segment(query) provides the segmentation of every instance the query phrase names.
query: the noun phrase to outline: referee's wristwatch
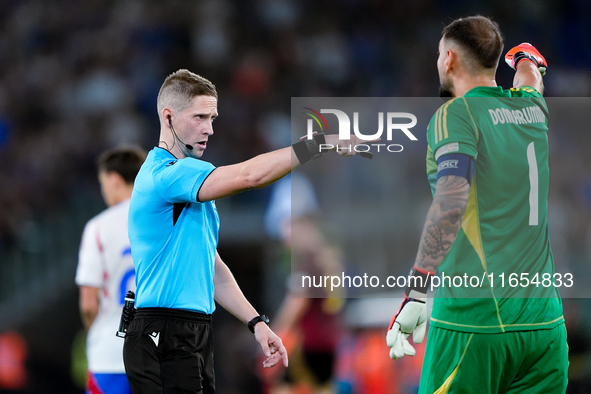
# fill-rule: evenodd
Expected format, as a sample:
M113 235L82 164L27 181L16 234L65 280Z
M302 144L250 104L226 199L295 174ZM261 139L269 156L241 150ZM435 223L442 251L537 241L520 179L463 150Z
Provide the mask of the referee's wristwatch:
M255 332L254 329L255 325L261 322L263 322L269 325L269 318L265 315L259 315L261 316L257 316L250 321L248 322L248 326L249 330L253 333Z

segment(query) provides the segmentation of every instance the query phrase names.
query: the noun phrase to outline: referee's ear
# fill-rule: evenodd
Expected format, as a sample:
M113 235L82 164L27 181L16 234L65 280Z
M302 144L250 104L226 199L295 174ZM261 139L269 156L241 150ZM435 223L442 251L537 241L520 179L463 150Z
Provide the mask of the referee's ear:
M172 112L170 108L166 107L162 110L160 121L161 125L168 125L172 120Z

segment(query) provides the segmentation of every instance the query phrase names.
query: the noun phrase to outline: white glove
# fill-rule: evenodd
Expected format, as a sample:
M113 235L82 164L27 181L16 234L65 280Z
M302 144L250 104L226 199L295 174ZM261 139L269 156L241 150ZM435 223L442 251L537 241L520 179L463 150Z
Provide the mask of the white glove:
M412 332L413 334L413 343L418 344L424 340L426 329L427 316L426 305L426 293L424 298L413 298L405 297L398 312L393 318L386 338L387 344L391 349L389 354L392 359L398 359L405 355L414 356L416 351L407 339Z

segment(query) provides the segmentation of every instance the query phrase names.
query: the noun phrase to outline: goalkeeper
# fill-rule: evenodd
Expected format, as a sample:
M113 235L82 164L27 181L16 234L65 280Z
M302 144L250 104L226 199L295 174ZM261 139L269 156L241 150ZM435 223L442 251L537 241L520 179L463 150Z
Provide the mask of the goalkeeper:
M496 23L481 15L455 20L443 29L437 64L441 84L440 95L453 97L436 112L428 127L427 174L434 196L423 231L416 260L410 274L421 279L406 289L406 296L387 333L387 341L392 359L416 354L407 337L412 333L414 342L419 344L424 339L427 316L425 304L427 289L436 269L450 276L501 274L505 273L554 274L554 263L548 236L547 201L549 182L547 124L547 108L542 95L544 87L542 79L547 67L546 61L532 45L525 43L510 50L504 59L516 71L512 89L506 90L496 84L495 73L503 48L503 39ZM488 281L480 288L440 287L434 300L429 334L418 393L564 393L567 385L568 351L561 300L555 287L502 288Z

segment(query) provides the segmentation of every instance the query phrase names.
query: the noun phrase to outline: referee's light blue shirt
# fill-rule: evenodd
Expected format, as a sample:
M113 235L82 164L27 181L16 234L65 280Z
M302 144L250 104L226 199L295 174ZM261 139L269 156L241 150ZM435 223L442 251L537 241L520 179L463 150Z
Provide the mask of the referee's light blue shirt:
M167 150L155 147L148 155L136 178L130 204L129 215L129 236L136 273L136 307L159 307L181 309L211 314L215 309L213 280L216 251L218 241L219 219L214 201L201 203L197 201L198 192L204 181L215 168L212 164L194 158L177 159Z

